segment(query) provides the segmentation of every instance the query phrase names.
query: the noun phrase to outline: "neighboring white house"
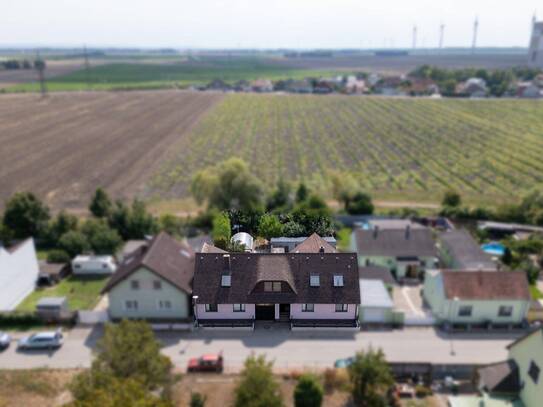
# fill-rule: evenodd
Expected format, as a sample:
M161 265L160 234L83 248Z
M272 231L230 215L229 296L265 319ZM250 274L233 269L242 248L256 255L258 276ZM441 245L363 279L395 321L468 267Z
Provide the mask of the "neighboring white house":
M114 273L117 268L115 261L113 256L89 256L81 255L75 257L72 261L72 271L74 275L109 275Z
M34 290L39 272L39 267L33 239L31 238L9 249L0 247L0 311L10 311L16 308L24 299L28 295Z

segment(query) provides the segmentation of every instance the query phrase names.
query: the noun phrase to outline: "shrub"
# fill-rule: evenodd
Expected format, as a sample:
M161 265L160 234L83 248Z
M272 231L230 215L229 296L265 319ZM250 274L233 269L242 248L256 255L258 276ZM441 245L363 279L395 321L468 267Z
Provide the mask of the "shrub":
M40 319L33 313L26 313L0 313L0 327L9 328L15 327L20 328L26 328L41 324Z
M47 257L47 262L50 263L69 263L71 259L69 255L66 251L60 249L56 249L48 252Z
M341 369L329 368L324 371L323 380L324 378L324 388L328 394L336 390L347 390L349 387L349 377L347 369Z
M323 390L321 385L318 380L314 375L306 374L301 376L297 385L294 391L294 401L295 407L320 407L322 403L323 397Z
M416 397L421 398L425 398L432 395L433 394L432 390L428 387L423 385L418 385L415 387L415 391Z
M90 246L86 236L82 233L77 231L71 231L62 235L59 241L59 247L67 253L72 257L74 257L89 250Z
M264 356L256 357L251 355L245 362L243 370L241 374L241 380L235 390L235 398L234 407L281 407L283 404L278 384L274 378L272 371L272 362L266 361Z
M201 394L196 392L191 394L190 407L204 407L206 399L206 397Z

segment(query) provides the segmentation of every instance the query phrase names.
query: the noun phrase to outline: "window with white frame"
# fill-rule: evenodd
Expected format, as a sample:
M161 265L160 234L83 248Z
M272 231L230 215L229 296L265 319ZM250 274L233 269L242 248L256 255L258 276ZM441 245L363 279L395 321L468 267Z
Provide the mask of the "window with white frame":
M154 280L153 283L153 288L156 290L161 290L162 288L162 284L160 280Z
M498 316L501 317L508 317L512 316L513 312L513 306L500 306L498 312Z
M335 304L335 312L347 312L348 310L348 304Z
M172 307L171 301L167 300L158 300L157 303L157 308L160 310L170 310Z
M310 286L313 287L319 287L320 285L320 276L318 275L310 275Z
M218 305L216 304L205 304L205 311L208 312L218 312Z
M221 280L221 286L224 287L230 287L231 285L231 275L229 274L224 274L226 275L222 275Z
M344 282L343 275L334 275L333 279L333 283L334 287L342 287L344 286Z
M139 290L140 286L140 284L138 280L131 280L131 289L134 290Z
M473 307L469 305L463 305L465 306L460 306L458 310L458 316L461 317L469 317L472 315L472 311Z
M134 311L138 310L138 301L134 300L126 300L124 304L124 306L125 310L130 311Z
M245 304L233 304L233 312L245 312L246 308L245 309Z
M314 304L302 304L302 312L314 312Z

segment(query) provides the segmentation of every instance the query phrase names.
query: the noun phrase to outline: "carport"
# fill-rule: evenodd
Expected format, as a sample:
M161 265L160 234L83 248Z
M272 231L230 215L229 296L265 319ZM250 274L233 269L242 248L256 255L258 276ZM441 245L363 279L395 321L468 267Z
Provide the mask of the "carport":
M383 324L389 322L393 311L393 302L383 282L379 280L360 279L360 291L361 295L360 316L361 323L374 323Z

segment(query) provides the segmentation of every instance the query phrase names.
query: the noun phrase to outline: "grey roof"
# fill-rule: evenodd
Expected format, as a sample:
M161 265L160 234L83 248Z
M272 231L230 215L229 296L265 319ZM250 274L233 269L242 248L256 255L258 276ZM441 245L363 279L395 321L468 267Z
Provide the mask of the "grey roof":
M199 252L204 253L228 253L228 252L213 245L206 242L204 242L201 248L202 249L197 251Z
M381 280L384 284L388 285L392 285L396 284L396 281L392 275L392 274L388 268L374 265L370 265L368 266L363 266L359 267L359 278L369 280Z
M272 245L276 244L285 243L301 243L308 239L308 237L277 237L269 239ZM323 240L330 244L334 244L335 246L336 240L334 237L321 237Z
M355 229L354 235L358 256L378 256L401 257L436 257L436 249L431 230L426 228L420 229L414 229L406 228L402 230L394 229L381 230L377 229L369 230Z
M43 297L38 301L36 306L39 307L56 307L64 305L66 301L66 297Z
M510 360L496 363L478 369L479 383L482 388L491 393L511 394L515 394L519 392L521 388L518 367L514 360Z
M194 252L187 244L178 242L174 238L163 232L162 232L151 240L148 244L141 247L124 259L120 266L112 276L102 291L106 292L112 289L116 285L128 277L139 268L143 267L163 278L179 289L190 294L192 291L192 281L194 273Z
M463 229L457 229L444 232L439 237L442 245L453 258L457 267L461 269L490 270L496 270L497 266L490 255L484 252L467 230Z
M197 253L196 260L193 291L193 295L198 296L197 303L235 304L240 303L256 304L261 303L329 303L360 304L357 259L354 253L286 253L282 254L262 253L230 253L229 255L212 253ZM257 288L262 281L280 281L286 284L284 292L263 292ZM344 287L333 287L333 274L343 274ZM231 287L221 287L221 276L225 273L231 274ZM320 275L320 287L310 287L310 275Z
M389 293L384 284L381 280L361 279L359 281L361 296L361 306L371 308L392 308L394 305Z
M186 238L186 243L196 252L200 252L205 244L212 245L213 241L210 235L199 235L194 237Z
M372 227L377 227L381 230L390 229L398 229L405 230L406 227L409 226L413 229L422 229L426 227L409 219L372 219L367 222Z

